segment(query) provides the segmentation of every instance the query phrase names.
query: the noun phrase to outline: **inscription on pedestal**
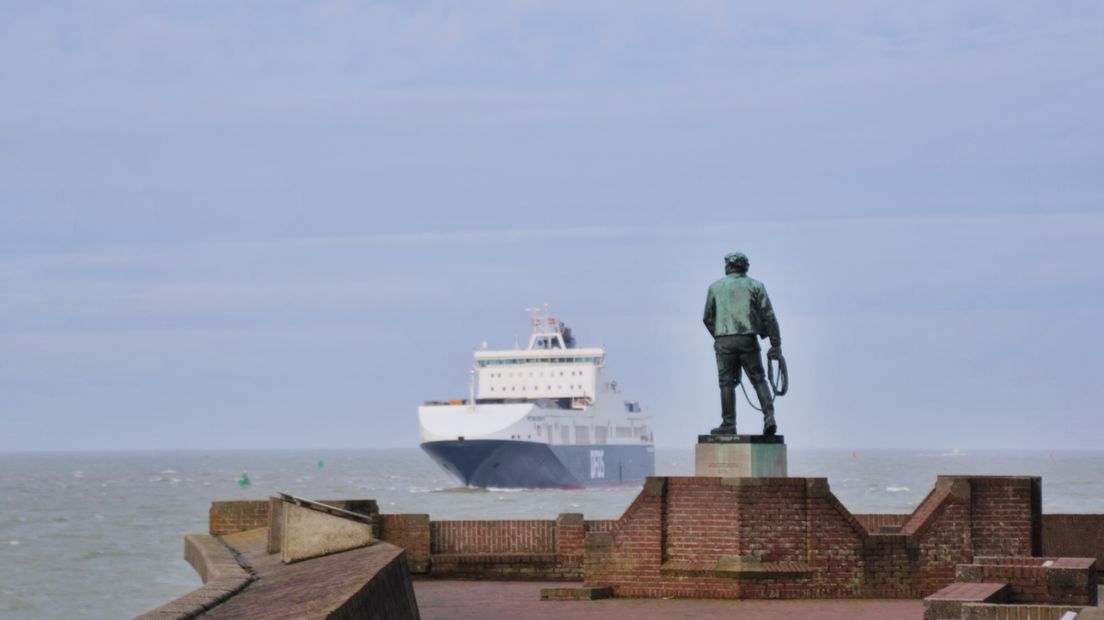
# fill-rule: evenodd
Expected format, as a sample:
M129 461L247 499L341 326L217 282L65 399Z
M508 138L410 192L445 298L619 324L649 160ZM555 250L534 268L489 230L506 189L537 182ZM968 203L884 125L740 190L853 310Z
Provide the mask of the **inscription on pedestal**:
M787 454L783 436L745 435L700 435L695 454L695 475L715 477L787 477Z

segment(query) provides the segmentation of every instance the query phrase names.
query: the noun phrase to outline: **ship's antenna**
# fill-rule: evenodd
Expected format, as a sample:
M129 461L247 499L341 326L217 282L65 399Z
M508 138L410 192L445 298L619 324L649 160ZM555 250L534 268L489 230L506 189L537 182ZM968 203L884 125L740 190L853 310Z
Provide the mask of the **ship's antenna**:
M469 411L475 411L475 380L476 372L475 368L470 368L469 391L469 402L468 400L469 408L468 406Z
M531 307L526 309L531 313L531 334L537 334L540 326L540 322L539 313L540 309L536 307Z
M546 301L543 305L545 321L550 327L551 323L551 319L549 315L549 305ZM552 347L551 339L547 336L545 336L545 349L551 349ZM543 329L548 329L547 327Z

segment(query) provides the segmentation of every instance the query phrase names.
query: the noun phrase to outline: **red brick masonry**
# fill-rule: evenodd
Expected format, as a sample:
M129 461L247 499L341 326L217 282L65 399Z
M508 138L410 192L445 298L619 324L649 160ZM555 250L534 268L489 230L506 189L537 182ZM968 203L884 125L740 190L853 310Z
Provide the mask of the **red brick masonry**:
M1008 584L1008 602L1020 604L1051 604L1093 606L1097 605L1097 568L1094 558L1003 557L1002 557L979 556L970 564L957 566L956 577L957 582L992 582Z
M1039 554L1086 557L1104 553L1099 533L1104 532L1104 515L1040 515L1041 481L1036 477L940 476L934 489L911 515L852 514L836 499L823 478L735 479L709 478L652 478L620 519L597 521L566 513L553 520L473 521L434 521L426 514L375 514L376 537L405 549L410 572L439 577L536 580L585 580L589 586L611 586L619 596L684 596L730 598L830 598L897 597L921 598L954 581L956 564L970 563L976 556L1030 556ZM267 524L267 501L214 502L211 509L211 533L225 534ZM357 502L362 511L378 511L373 502Z
M269 512L269 500L240 500L236 501L219 501L213 502L209 511L209 534L213 536L219 536L268 526Z
M871 531L839 502L823 478L725 478L677 477L648 479L641 494L608 533L587 533L584 578L588 586L612 586L617 596L715 598L921 598L954 581L956 564L970 562L975 555L1030 555L1041 549L1040 479L1036 477L978 477L940 476L934 490L904 521L864 518L878 530Z
M430 573L436 577L461 577L475 579L582 580L584 541L585 533L608 531L613 525L614 521L586 521L581 514L562 514L555 520L456 521L429 521Z
M430 574L436 577L457 577L485 579L560 580L581 580L585 533L609 531L616 522L611 520L584 520L582 514L564 513L554 520L453 520L431 521L427 514L379 514L376 502L369 500L322 500L322 503L372 515L376 538L405 549L410 572L417 574ZM223 536L269 525L271 500L215 501L210 508L210 535Z
M1097 558L1098 575L1104 575L1104 514L1045 514L1043 518L1043 546L1042 555L1050 557L1093 557Z

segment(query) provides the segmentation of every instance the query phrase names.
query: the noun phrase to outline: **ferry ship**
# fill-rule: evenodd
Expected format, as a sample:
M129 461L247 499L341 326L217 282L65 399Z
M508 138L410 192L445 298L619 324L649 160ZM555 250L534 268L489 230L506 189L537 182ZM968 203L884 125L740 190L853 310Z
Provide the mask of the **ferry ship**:
M466 486L489 488L573 488L597 485L638 483L654 473L654 447L651 417L637 401L625 399L617 382L605 376L605 348L577 348L570 329L546 313L542 319L533 309L532 330L526 349L488 350L486 343L475 353L467 400L429 401L418 409L422 450Z

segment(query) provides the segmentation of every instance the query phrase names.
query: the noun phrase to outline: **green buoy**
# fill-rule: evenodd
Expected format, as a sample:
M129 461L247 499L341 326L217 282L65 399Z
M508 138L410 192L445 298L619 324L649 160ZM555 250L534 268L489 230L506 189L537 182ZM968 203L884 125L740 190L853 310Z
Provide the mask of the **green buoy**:
M251 486L251 481L247 473L243 472L237 481L238 486L242 488L247 488Z
M324 460L319 459L317 463L317 468L322 470L325 466L325 464Z

